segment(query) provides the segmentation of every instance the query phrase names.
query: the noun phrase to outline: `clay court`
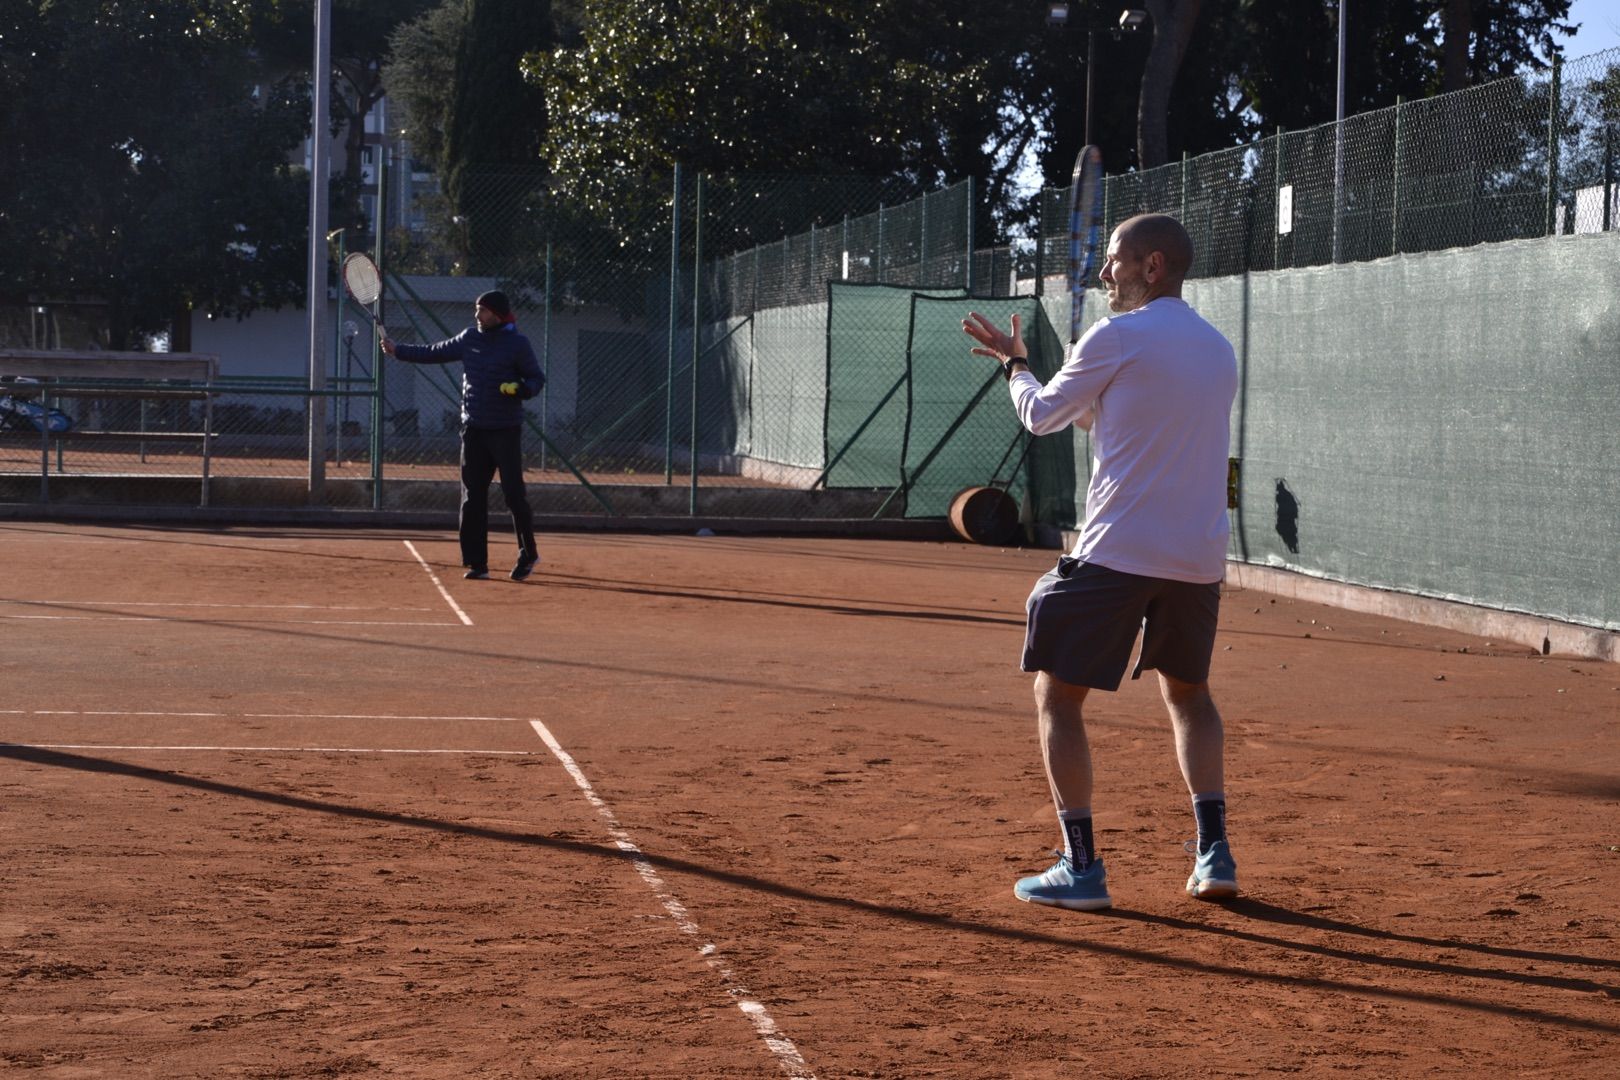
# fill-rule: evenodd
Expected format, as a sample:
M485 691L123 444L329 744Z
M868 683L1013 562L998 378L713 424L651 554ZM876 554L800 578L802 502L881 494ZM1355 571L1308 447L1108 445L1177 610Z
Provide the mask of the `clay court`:
M1017 903L1012 881L1047 866L1058 837L1035 738L1028 678L1016 671L1024 595L1055 552L916 542L574 533L542 537L543 567L529 582L463 582L453 533L257 528L201 529L12 523L1 525L0 823L7 841L0 923L0 1059L5 1071L45 1077L754 1077L1613 1076L1620 1056L1620 667L1235 589L1225 595L1213 682L1226 719L1232 836L1246 895L1217 906L1184 895L1192 820L1153 683L1090 699L1099 834L1116 908L1091 915Z

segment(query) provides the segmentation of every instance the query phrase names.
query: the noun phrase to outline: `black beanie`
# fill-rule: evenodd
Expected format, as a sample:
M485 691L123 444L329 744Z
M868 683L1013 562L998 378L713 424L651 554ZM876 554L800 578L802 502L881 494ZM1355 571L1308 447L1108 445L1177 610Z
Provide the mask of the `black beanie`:
M508 319L511 315L511 308L507 297L502 291L490 291L477 296L476 305L487 309L503 319Z

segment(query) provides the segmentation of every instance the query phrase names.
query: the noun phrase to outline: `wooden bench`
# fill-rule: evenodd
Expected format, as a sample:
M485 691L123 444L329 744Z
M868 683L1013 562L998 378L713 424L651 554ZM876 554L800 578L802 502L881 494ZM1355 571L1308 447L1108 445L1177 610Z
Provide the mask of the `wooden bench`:
M201 432L156 432L73 429L52 433L46 423L37 437L41 450L41 501L49 501L50 448L57 446L59 471L64 441L156 443L200 440L202 447L201 506L208 506L213 429L212 405L218 378L218 356L206 354L160 354L110 351L96 352L0 350L0 375L32 381L7 381L0 385L0 393L19 398L37 398L47 408L52 400L75 397L202 400L204 416ZM34 441L33 433L23 432L20 441Z

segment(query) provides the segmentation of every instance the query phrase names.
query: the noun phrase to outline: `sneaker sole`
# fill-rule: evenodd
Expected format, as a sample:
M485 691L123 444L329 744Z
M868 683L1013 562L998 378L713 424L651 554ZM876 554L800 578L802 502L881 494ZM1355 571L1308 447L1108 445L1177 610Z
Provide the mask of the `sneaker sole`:
M1230 899L1239 896L1239 889L1236 881L1226 880L1201 880L1190 877L1185 890L1196 899Z
M1019 900L1044 906L1058 907L1070 910L1087 911L1103 910L1112 907L1111 898L1076 900L1062 900L1037 897L1020 893L1015 890L1015 897Z

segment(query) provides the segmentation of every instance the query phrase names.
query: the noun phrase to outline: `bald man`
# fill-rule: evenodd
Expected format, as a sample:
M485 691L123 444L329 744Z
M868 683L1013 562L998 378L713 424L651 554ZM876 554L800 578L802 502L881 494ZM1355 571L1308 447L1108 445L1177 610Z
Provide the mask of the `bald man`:
M974 311L962 327L980 345L971 351L1000 362L1018 418L1033 435L1057 432L1071 425L1090 431L1095 459L1079 541L1035 586L1029 598L1022 670L1032 672L1042 753L1065 850L1049 870L1017 881L1014 894L1023 901L1078 910L1098 910L1112 905L1092 829L1093 770L1082 710L1090 690L1117 691L1141 634L1132 679L1155 669L1171 722L1178 763L1193 802L1197 839L1186 844L1195 861L1186 892L1206 901L1237 896L1236 868L1226 837L1222 722L1208 685L1229 532L1226 497L1229 416L1238 381L1231 343L1180 298L1193 255L1191 239L1175 218L1157 214L1133 217L1114 229L1100 275L1112 311L1069 347L1062 369L1045 385L1029 371L1019 315L1012 316L1010 334Z

